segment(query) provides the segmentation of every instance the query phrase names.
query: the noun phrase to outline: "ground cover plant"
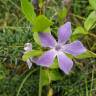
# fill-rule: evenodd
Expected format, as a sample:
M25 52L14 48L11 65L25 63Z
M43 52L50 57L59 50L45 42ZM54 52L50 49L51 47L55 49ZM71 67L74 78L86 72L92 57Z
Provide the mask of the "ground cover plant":
M96 0L0 0L0 96L96 96L96 31Z

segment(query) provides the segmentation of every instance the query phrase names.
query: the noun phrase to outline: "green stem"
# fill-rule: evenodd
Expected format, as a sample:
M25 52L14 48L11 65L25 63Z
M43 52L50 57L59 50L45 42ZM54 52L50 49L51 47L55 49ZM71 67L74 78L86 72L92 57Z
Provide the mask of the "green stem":
M30 76L33 72L37 71L37 69L33 69L35 70L30 71L23 80L20 85L17 92L16 96L19 96L21 90L23 86L26 81Z
M75 14L71 14L71 15L80 19L85 20L85 18L81 16Z
M88 91L88 83L87 78L85 78L86 90L86 96L89 96Z
M39 81L39 89L38 96L41 96L42 94L42 81L41 74L42 68L40 66L40 70Z

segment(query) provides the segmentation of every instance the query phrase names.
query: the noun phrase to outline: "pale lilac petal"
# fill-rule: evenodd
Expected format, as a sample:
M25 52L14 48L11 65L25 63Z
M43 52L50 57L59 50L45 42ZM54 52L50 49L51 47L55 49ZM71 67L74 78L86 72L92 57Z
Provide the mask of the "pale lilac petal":
M31 51L32 49L32 44L30 43L25 43L24 48L25 52Z
M67 74L68 74L72 68L73 64L73 61L66 56L63 52L59 52L57 56L59 64L60 69L64 71L66 75Z
M41 56L40 55L39 59L36 59L38 60L34 62L39 65L49 67L52 63L53 65L53 62L56 56L56 51L52 49L46 52Z
M48 32L44 33L46 32L40 32L39 35L41 42L42 46L45 47L51 47L51 48L55 46L56 45L56 41L52 35L50 34L52 33L46 33Z
M26 62L28 66L29 70L31 68L32 64L31 59L28 59Z
M86 52L86 49L80 41L74 41L73 43L64 45L63 50L64 52L74 55L72 56L76 56L85 52Z
M71 28L71 24L72 23L68 22L66 23L59 28L58 33L58 42L60 43L64 43L62 44L66 43L66 42L69 38L70 37L72 32Z

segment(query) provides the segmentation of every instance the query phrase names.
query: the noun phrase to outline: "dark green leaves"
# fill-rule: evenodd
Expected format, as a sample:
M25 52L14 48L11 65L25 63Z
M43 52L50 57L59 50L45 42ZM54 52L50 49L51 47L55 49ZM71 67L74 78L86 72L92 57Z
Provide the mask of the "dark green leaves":
M89 2L93 9L96 10L96 0L89 0Z
M42 80L41 80L42 82L42 86L50 84L52 80L53 81L60 80L61 78L61 76L59 72L57 71L59 70L51 70L45 69L47 70L42 69L41 72L41 76Z
M33 7L32 3L31 3L27 0L21 0L21 7L24 14L26 18L26 19L32 23L34 22L34 17L35 19L36 15L34 11L34 7Z
M27 60L31 57L35 57L38 56L42 54L42 51L40 50L33 50L31 51L30 51L24 54L22 58L24 62L25 61Z
M34 21L32 31L37 32L43 32L49 27L52 25L52 22L43 15L39 15L39 16L35 18L35 23Z
M93 28L93 25L96 24L96 11L92 11L94 12L91 12L87 19L85 20L84 25L85 29L88 31Z

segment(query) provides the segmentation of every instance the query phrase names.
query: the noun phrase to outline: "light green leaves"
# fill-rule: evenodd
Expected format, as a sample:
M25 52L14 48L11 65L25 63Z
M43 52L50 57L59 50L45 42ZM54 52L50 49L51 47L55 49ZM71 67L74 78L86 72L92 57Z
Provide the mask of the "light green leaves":
M63 21L67 15L67 9L65 7L62 9L60 9L57 15L58 15L58 20L59 22L63 22Z
M79 27L75 28L74 32L72 34L71 39L72 41L76 40L81 37L88 34L88 30L87 32L82 26L77 26Z
M55 58L54 62L50 67L51 69L55 69L60 67L59 66L57 58Z
M91 12L90 14L85 21L84 24L85 29L88 31L93 28L94 24L96 24L96 11ZM92 1L93 0L91 0L91 1Z
M24 54L22 58L24 62L25 61L27 60L31 57L35 57L41 55L43 52L40 50L34 50L30 51Z
M35 41L38 45L41 45L40 38L39 39L39 34L36 32L34 32L33 35L33 37Z
M36 43L41 46L40 38L39 37L39 33L38 32L34 32L33 35L33 37ZM42 32L51 32L49 26L47 29Z
M52 24L52 23L46 16L42 15L36 16L35 12L34 11L34 6L27 0L21 0L21 7L24 14L27 20L31 22L33 26L32 29L33 32L44 32L49 30L45 30L48 29Z
M77 56L76 58L81 59L92 58L96 58L96 54L88 50L86 50L88 51L84 53Z
M36 15L34 11L34 7L33 7L32 3L31 3L27 0L21 0L21 7L24 14L26 18L26 19L32 23L34 22L34 17L35 19Z
M96 0L89 0L89 2L93 9L96 10Z
M96 23L96 11L91 12L90 14L84 23L84 26L87 31L88 31L96 26L94 26ZM91 6L95 11L96 9L96 0L89 0L89 2Z
M83 28L84 27L79 26L75 29L75 30L72 35L78 35L82 34L85 35L89 33Z
M49 27L52 25L52 22L43 15L39 15L39 16L35 18L35 23L34 21L32 31L37 32L43 32Z

